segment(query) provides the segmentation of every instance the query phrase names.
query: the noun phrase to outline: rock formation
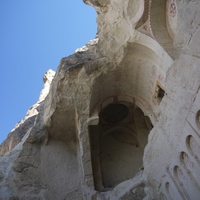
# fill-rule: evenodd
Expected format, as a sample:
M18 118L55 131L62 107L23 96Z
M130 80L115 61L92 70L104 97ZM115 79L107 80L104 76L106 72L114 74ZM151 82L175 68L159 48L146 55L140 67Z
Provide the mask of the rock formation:
M5 154L14 148L22 139L29 129L33 127L35 120L38 114L42 108L44 103L44 99L45 99L49 91L50 86L51 82L55 75L55 72L52 70L48 70L44 75L43 79L44 83L44 87L41 92L38 101L34 105L29 108L24 119L23 119L15 125L14 129L9 133L7 137L2 143L0 146L0 156L4 155Z
M91 41L84 47L79 49L72 55L62 59L50 87L49 92L30 127L18 145L14 147L11 151L0 158L0 197L5 200L10 199L30 200L35 199L56 200L54 199L79 200L119 200L137 199L150 200L157 199L161 200L172 199L197 200L200 195L200 90L200 39L200 2L196 0L191 1L175 0L162 1L158 0L84 0L84 2L94 7L98 14L97 20L98 26L97 38Z

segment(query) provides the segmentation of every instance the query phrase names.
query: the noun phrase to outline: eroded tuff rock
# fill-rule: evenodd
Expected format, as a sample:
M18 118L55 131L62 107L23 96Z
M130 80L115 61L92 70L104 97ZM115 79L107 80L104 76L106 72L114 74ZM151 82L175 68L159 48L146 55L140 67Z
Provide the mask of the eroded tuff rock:
M15 125L14 129L9 133L7 137L2 143L0 146L0 156L1 156L13 149L22 139L29 129L33 127L35 120L38 114L41 110L43 106L44 100L48 93L51 82L55 75L55 73L53 70L49 70L44 74L43 79L44 83L44 87L41 92L38 101L34 105L29 108L24 118L25 119L23 119Z
M200 72L199 43L200 5L199 1L153 0L127 0L123 1L113 0L86 0L84 2L94 7L97 11L98 35L96 39L89 42L86 46L76 50L75 54L62 59L50 87L49 93L43 102L43 108L38 113L33 125L27 132L20 143L8 154L0 158L0 199L53 199L70 199L117 200L138 199L148 200L157 199L161 200L168 199L198 199L200 194L200 174L199 170L200 160L200 133Z

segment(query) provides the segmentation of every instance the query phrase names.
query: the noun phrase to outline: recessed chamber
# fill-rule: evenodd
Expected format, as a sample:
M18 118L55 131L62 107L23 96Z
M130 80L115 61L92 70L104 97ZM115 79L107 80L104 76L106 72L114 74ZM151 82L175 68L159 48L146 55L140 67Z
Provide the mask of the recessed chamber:
M143 165L142 161L144 149L147 143L147 139L149 131L149 128L146 124L145 116L141 110L137 106L133 110L134 105L126 102L118 102L109 104L102 108L99 114L99 124L89 126L90 143L91 151L93 173L95 189L99 191L106 191L111 189L120 183L126 180L133 178L139 171L139 168Z

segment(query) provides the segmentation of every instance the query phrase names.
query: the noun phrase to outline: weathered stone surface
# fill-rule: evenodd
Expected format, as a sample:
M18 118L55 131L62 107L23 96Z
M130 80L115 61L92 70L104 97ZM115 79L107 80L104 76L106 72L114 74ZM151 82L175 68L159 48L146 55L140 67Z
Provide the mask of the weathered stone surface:
M44 87L41 92L38 100L37 103L30 107L27 112L25 117L21 121L16 124L13 130L9 133L7 137L2 143L0 146L0 156L1 156L13 149L22 139L29 129L33 127L35 120L38 114L41 110L43 106L43 102L49 91L49 88L52 80L55 75L55 72L52 70L48 70L44 75L43 79L44 83Z
M118 1L86 0L85 3L93 6L97 10L98 36L95 40L90 41L86 46L76 50L75 54L62 59L47 95L33 125L27 132L20 143L6 155L0 158L0 199L65 199L69 200L74 199L112 200L117 199L141 199L145 200L160 199L198 199L200 194L200 174L199 170L200 160L200 124L199 119L200 107L200 64L198 39L200 35L199 28L199 14L200 4L198 0L188 1L132 0Z

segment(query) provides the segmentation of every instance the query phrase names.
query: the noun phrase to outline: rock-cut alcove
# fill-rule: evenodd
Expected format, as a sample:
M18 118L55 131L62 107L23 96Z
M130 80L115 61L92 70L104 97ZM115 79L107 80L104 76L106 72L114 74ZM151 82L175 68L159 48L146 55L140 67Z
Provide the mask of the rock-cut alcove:
M156 119L154 111L159 105L165 94L164 83L167 67L164 61L169 60L167 55L162 50L160 51L140 44L140 40L137 44L129 43L125 51L125 57L118 66L111 68L106 72L101 74L94 82L90 102L90 114L88 122L92 168L94 184L94 189L98 191L103 191L112 190L114 187L122 182L132 178L138 173L143 164L143 157L144 149L147 144L147 140L150 130ZM144 37L147 41L152 43L152 38ZM155 47L159 44L154 43ZM163 52L162 56L159 52ZM166 59L162 60L163 56Z
M142 166L142 162L144 147L146 146L149 129L146 123L144 115L140 108L136 106L132 103L126 102L115 102L108 105L101 109L99 116L99 124L89 126L91 150L93 173L95 189L101 191L105 191L111 189L120 183L126 180L133 178L137 174L139 170Z
M94 185L94 189L98 191L105 191L112 190L114 187L122 182L132 178L139 172L143 165L143 157L144 149L147 144L149 131L152 127L149 118L144 114L152 111L148 103L145 99L147 97L137 95L138 91L142 94L146 94L143 87L138 87L138 84L135 84L135 69L139 66L132 62L132 67L127 67L123 74L122 71L123 65L117 67L104 74L101 74L94 83L90 102L90 116L88 125L92 166ZM146 75L142 74L138 73L141 77L141 78ZM151 98L153 95L153 89L151 95Z

